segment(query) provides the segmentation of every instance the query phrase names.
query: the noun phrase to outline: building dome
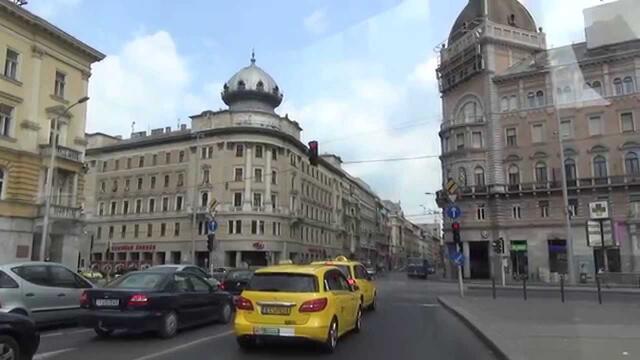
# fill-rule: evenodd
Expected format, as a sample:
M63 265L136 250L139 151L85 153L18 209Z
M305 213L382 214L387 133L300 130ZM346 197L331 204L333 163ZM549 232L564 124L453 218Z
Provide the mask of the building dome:
M491 22L511 26L532 32L537 32L537 27L535 21L527 9L517 0L470 0L456 20L449 35L448 44L451 44L463 36L467 30L472 29L477 26L482 18L486 15Z
M267 110L272 111L282 103L283 95L274 79L262 69L255 64L255 57L252 53L251 64L243 68L230 78L224 85L222 93L222 98L225 104L229 105L231 110Z

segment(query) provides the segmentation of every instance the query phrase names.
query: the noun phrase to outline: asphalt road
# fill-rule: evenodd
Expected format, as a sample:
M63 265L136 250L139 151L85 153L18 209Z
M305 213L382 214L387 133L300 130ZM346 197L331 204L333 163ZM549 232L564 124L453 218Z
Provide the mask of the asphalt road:
M437 303L436 298L439 294L456 294L456 284L417 280L409 280L402 274L392 274L377 280L379 294L378 310L366 313L363 322L363 331L359 334L351 334L341 339L334 355L324 355L311 345L283 345L269 346L247 353L243 352L237 347L231 325L212 325L182 331L173 339L163 340L147 334L118 334L108 339L97 339L91 329L71 328L49 330L43 333L41 345L35 360L87 360L160 360L179 359L184 360L213 359L298 359L322 357L331 357L335 359L400 359L404 360L419 359L495 359L493 353L460 321Z

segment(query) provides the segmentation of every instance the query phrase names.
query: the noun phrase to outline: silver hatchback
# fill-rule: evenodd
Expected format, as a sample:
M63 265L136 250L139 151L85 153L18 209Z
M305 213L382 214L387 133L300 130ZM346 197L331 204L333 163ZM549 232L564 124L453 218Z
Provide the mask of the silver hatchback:
M0 311L5 312L22 314L30 317L38 324L57 322L75 321L81 312L80 305L80 297L83 290L95 287L88 281L61 264L45 262L26 262L0 265Z

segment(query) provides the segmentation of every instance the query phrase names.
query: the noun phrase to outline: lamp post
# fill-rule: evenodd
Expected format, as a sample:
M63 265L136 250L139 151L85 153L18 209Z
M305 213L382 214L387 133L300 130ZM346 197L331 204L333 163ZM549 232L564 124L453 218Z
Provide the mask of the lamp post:
M49 166L47 173L45 188L45 210L40 248L40 260L42 261L46 260L45 256L46 254L46 244L48 236L48 230L51 201L51 195L55 162L55 158L57 150L57 129L60 118L64 116L75 106L86 102L89 100L89 96L84 96L72 104L66 107L63 112L62 112L52 119L51 128L52 133L51 140L51 150Z

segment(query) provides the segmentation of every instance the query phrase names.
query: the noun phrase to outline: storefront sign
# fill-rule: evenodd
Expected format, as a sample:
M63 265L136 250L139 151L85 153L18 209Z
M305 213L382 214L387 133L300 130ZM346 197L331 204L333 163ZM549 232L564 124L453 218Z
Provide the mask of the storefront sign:
M135 244L137 245L129 244L120 244L118 245L112 245L111 248L111 252L115 252L136 251L155 251L157 245L153 244Z
M263 242L261 241L257 241L252 244L253 248L257 249L258 250L263 250L265 246Z

